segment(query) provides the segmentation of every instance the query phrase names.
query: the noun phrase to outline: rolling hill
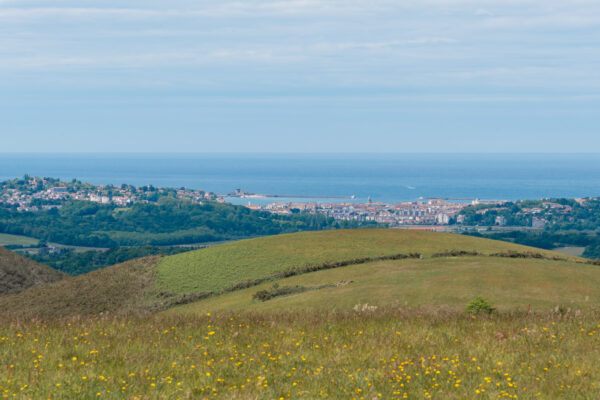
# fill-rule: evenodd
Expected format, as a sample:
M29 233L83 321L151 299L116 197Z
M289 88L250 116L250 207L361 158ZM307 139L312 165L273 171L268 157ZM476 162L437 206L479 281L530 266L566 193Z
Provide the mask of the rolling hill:
M358 258L378 258L386 256L420 254L426 258L438 253L452 250L490 254L506 251L533 252L554 256L558 254L546 251L504 242L488 240L455 234L393 229L354 229L346 230L308 232L271 236L235 242L165 258L158 263L157 278L160 286L165 290L180 294L224 290L246 280L260 279L289 269L340 261L352 261ZM559 255L567 260L569 256Z
M264 283L257 286L216 296L169 310L171 314L188 313L201 315L207 312L221 313L247 311L258 312L305 311L350 311L357 307L401 307L435 309L441 307L449 310L462 311L467 303L480 295L492 302L500 311L519 310L549 311L556 306L575 309L592 309L600 306L600 267L569 262L532 259L508 259L501 257L449 257L418 260L385 260L309 273L278 280L275 287L284 292L287 287L292 293L274 297L266 301L258 301L253 297L259 291L273 291L273 282Z
M480 294L494 302L499 308L508 309L531 307L543 309L560 304L578 308L595 307L600 304L600 267L587 264L580 258L503 242L452 234L388 229L362 229L310 232L272 236L235 242L172 256L142 258L80 276L33 288L21 293L0 298L0 313L31 317L46 317L164 310L180 304L189 303L172 309L170 313L202 313L211 311L317 309L350 310L358 304L430 307L442 305L462 309L467 301ZM273 290L273 283L292 292L263 302L252 298L260 290Z
M45 265L41 264L2 247L0 247L0 296L19 292L32 287L60 280L66 277L66 275Z

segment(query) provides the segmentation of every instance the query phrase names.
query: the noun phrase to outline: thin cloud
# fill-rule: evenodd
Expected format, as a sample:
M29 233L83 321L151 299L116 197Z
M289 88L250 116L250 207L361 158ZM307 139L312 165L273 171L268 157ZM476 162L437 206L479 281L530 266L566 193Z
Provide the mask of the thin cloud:
M498 29L502 29L515 28L520 29L543 28L583 28L596 26L600 26L600 12L596 13L582 13L569 14L565 13L560 13L548 15L512 16L498 16L489 18L479 24L483 27Z
M70 18L112 17L143 18L159 16L161 13L155 10L116 8L6 8L0 10L0 18L4 19L13 20L52 18L59 17Z
M486 9L478 9L475 11L475 15L480 16L493 16L494 14L494 13Z
M208 17L265 16L326 15L371 14L378 9L376 4L367 5L360 2L349 2L306 0L292 0L290 1L262 2L229 2L212 4L202 7L183 7L177 8L175 3L171 8L152 8L148 7L132 8L74 7L48 7L10 8L0 9L0 18L9 19L34 19L59 17L76 19L77 18L101 18L116 17L134 19L139 19L179 17Z
M293 62L298 59L290 55L277 54L267 49L263 50L257 49L220 49L206 52L177 52L143 53L131 55L123 55L55 56L8 57L1 59L0 69L33 69L55 67L133 68L166 66L170 67L185 66L194 66L238 62L269 63Z
M426 45L449 44L457 43L457 40L450 38L435 37L431 38L423 38L399 40L376 42L352 42L330 43L322 43L312 46L314 49L321 50L343 50L362 49L373 50L405 46L416 45Z

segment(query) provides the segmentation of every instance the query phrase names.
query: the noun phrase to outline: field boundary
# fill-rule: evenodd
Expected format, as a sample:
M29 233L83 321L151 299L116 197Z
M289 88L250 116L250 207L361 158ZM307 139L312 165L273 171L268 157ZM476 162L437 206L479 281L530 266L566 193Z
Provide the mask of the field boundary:
M547 256L537 252L520 252L511 250L507 251L488 254L482 253L475 251L453 250L449 250L447 251L433 254L430 258L455 257L465 257L472 256L489 257L506 258L537 259L549 261L572 262L579 264L593 265L600 266L600 260L594 260L590 259L586 260L581 259L571 259L560 256Z

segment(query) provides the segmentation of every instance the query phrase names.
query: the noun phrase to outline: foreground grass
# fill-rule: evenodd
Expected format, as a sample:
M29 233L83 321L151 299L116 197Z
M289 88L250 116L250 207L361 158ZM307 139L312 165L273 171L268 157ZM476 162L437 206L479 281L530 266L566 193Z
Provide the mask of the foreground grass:
M435 253L451 250L476 251L483 254L510 251L533 251L551 256L556 253L498 241L489 240L454 234L402 230L398 229L355 229L297 233L271 236L229 243L214 247L163 258L157 266L157 283L161 290L177 294L189 294L201 292L217 292L244 281L264 278L285 270L336 261L367 257L378 257L399 254L420 253L427 258Z
M459 312L389 309L363 312L335 313L320 312L261 314L254 313L175 317L162 315L126 320L100 318L49 323L0 324L0 397L32 399L112 398L157 399L236 398L240 399L287 398L419 398L423 399L474 398L598 398L600 374L597 362L600 356L600 312L585 312L581 314L502 314L489 317L471 317Z

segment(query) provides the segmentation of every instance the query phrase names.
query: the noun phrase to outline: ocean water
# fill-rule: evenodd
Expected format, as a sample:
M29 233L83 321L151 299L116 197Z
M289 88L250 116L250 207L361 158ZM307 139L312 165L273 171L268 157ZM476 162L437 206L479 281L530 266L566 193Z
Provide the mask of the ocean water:
M600 154L307 154L25 154L0 154L0 180L30 175L55 177L70 180L74 178L98 184L132 184L137 186L149 184L162 187L186 187L221 193L229 193L238 188L254 193L290 195L281 201L294 200L294 196L355 196L354 201L365 201L370 197L375 201L392 202L409 201L432 197L460 199L514 200L553 197L583 197L600 195ZM232 199L238 203L270 202L274 199ZM305 198L297 200L348 201L344 199L316 199Z

